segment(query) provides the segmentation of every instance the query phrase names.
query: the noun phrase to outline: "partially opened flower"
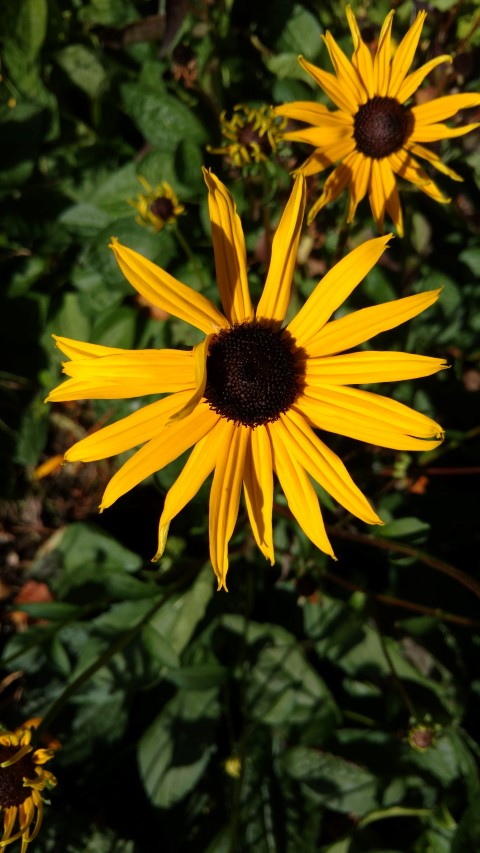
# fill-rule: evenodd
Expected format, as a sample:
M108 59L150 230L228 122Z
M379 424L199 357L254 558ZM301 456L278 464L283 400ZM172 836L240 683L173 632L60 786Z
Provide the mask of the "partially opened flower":
M154 231L159 232L167 225L174 223L179 216L184 212L184 206L180 204L177 196L170 184L166 180L153 188L143 176L139 176L139 181L144 188L145 192L138 195L137 200L130 200L130 204L138 211L137 222L142 225L153 226Z
M159 527L158 558L163 551L170 522L193 497L213 470L209 516L210 556L220 586L225 586L228 564L227 548L237 519L242 485L249 519L256 542L268 561L274 562L272 534L273 474L275 470L293 516L316 546L333 557L312 478L350 512L370 525L382 522L353 481L340 459L311 428L316 427L389 448L420 451L438 446L443 432L434 421L394 400L346 385L415 378L435 373L445 365L440 359L395 352L342 352L413 317L436 301L439 290L413 295L331 320L332 315L380 258L390 237L373 238L354 250L326 274L293 320L284 326L305 205L305 179L298 175L273 240L271 261L263 293L255 310L250 300L244 238L234 202L222 182L205 170L217 275L223 314L209 299L181 283L141 255L113 240L112 248L125 277L148 300L204 332L204 341L190 350L149 350L133 352L56 337L57 345L71 360L63 365L69 379L50 393L49 401L65 401L86 398L120 398L159 393L169 395L79 441L65 454L68 461L93 461L143 445L113 476L100 504L103 510L133 487L193 446L187 463L166 496Z
M220 116L221 131L226 140L225 144L220 147L207 146L207 150L211 153L222 155L235 166L239 168L246 165L262 163L267 161L270 155L276 151L281 137L281 130L286 126L286 121L279 119L268 105L255 108L242 103L234 106L232 117L228 119L224 111Z
M379 230L383 230L385 212L393 220L399 234L403 235L403 219L397 186L396 175L412 183L433 199L442 203L450 202L415 158L420 157L454 180L461 181L462 177L446 165L437 154L422 144L463 135L478 127L479 123L450 127L440 122L452 117L460 110L480 105L480 94L470 93L447 95L416 105L405 105L418 89L427 75L439 64L452 61L449 55L438 55L412 73L408 73L413 61L426 15L424 11L419 12L413 24L394 51L391 38L393 10L387 15L380 32L377 48L374 57L363 41L352 9L347 5L346 12L352 36L354 51L350 62L328 31L324 39L336 74L328 73L300 57L299 62L338 108L333 112L321 103L306 101L293 102L276 108L277 115L308 123L309 127L283 135L286 140L302 142L315 146L314 151L299 169L305 176L314 175L337 163L336 167L326 180L322 194L309 212L308 221L312 221L321 208L338 197L348 185L350 194L347 221L352 221L358 204L368 192L371 210Z
M34 749L31 743L32 737L32 729L38 726L40 719L36 718L26 722L14 731L0 731L0 809L3 813L3 836L0 842L0 850L21 839L21 853L25 853L29 844L37 835L41 827L43 816L43 801L41 792L56 786L56 779L51 772L44 769L44 765L53 757L58 741L50 748L40 748Z

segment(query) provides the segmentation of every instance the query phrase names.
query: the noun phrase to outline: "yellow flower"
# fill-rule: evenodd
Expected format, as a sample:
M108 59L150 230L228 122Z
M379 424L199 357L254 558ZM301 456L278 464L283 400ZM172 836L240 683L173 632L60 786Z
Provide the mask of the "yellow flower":
M244 104L237 104L234 108L232 118L227 120L225 111L220 116L222 134L228 141L224 146L217 148L207 145L207 150L211 153L223 155L233 163L237 168L254 163L266 162L269 156L276 151L281 137L281 131L286 125L286 121L279 121L270 107L265 105L259 108L252 108Z
M14 731L0 731L0 808L3 812L3 836L0 842L0 850L21 839L21 853L25 853L29 844L37 835L41 827L43 816L43 800L40 792L54 787L58 782L51 772L44 769L43 765L53 757L54 749L58 748L58 741L48 749L40 748L35 750L31 744L32 729L39 725L40 719L36 718L28 721Z
M480 95L475 93L447 95L415 106L404 106L434 67L452 60L448 55L437 56L415 71L409 74L426 15L424 11L418 13L415 21L394 52L391 40L393 10L388 14L382 26L376 52L373 57L361 37L357 22L351 8L347 5L346 12L355 51L350 62L328 31L324 39L335 71L333 75L299 57L300 63L339 109L332 112L319 102L295 102L275 108L277 115L306 122L311 126L283 135L286 140L302 142L315 146L315 150L299 169L305 176L313 175L339 162L326 181L320 197L309 212L308 221L312 221L322 207L336 199L348 185L350 193L347 221L352 221L358 204L368 192L372 212L378 228L382 232L385 212L391 217L401 237L403 233L402 213L395 175L413 183L434 200L443 203L449 202L415 157L420 157L454 180L461 181L462 177L445 165L437 154L422 144L460 136L478 127L478 123L452 128L439 122L455 115L459 110L480 105Z
M298 175L274 237L270 265L263 293L255 310L250 300L244 237L232 197L218 178L205 170L218 283L223 313L207 298L183 284L139 254L113 239L112 248L125 277L147 300L201 330L206 338L190 351L160 350L128 351L56 337L57 346L72 360L63 365L69 379L50 393L49 402L91 398L134 398L147 393L169 395L82 439L65 453L68 461L94 461L143 445L118 471L107 486L100 509L105 509L137 484L194 446L185 467L167 494L160 521L157 559L163 552L170 521L190 501L213 470L209 518L210 556L220 587L225 587L228 564L227 548L237 519L242 483L249 520L259 549L274 564L272 533L273 471L277 476L293 515L315 546L333 557L311 477L357 518L371 524L383 523L349 476L342 462L315 433L312 426L388 448L419 451L439 446L443 430L429 418L392 399L346 385L407 379L433 374L446 365L440 359L395 352L342 352L415 316L437 300L439 291L420 293L331 320L333 314L379 259L391 235L373 239L356 248L325 275L296 316L284 327L305 205L305 179Z
M169 183L165 181L153 188L143 176L139 176L139 180L146 192L138 195L137 200L129 200L130 204L137 209L139 215L135 220L141 225L152 225L155 231L159 232L168 224L174 223L179 216L184 212L184 206L180 204L177 196Z

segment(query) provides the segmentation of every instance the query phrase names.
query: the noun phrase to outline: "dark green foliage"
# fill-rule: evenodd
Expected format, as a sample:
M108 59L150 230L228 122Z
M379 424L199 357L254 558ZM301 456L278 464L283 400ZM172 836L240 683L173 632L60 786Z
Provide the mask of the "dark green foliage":
M430 454L397 453L326 435L386 523L370 530L320 495L338 563L319 553L290 518L282 494L276 494L274 524L277 565L270 568L255 548L243 507L232 539L228 594L217 593L208 557L208 483L172 524L165 554L158 566L151 565L163 499L184 461L177 461L99 516L96 509L117 461L67 466L38 481L34 469L95 428L132 412L135 401L102 401L45 408L43 398L59 380L61 359L51 333L122 348L190 347L200 339L196 331L138 301L107 248L112 234L209 298L218 300L202 165L210 166L233 192L245 230L252 294L258 300L265 276L269 241L291 188L290 173L308 152L284 144L267 164L240 171L206 147L222 145L218 117L237 103L259 105L324 97L298 65L298 53L328 69L328 56L320 36L329 28L349 55L350 42L342 3L299 0L166 3L160 7L144 0L21 0L1 3L0 160L1 370L0 374L1 574L3 649L0 717L7 728L38 714L63 745L52 768L59 780L34 851L76 853L244 853L447 853L479 850L480 591L478 514L480 346L478 133L436 145L447 163L464 177L462 185L436 175L453 202L441 207L409 184L400 184L407 229L339 313L441 286L441 301L412 322L383 335L373 346L446 357L451 369L428 379L374 388L436 418L446 429L446 443ZM433 0L419 47L422 62L442 52L456 55L453 68L428 78L440 91L478 91L479 3ZM304 231L291 308L295 311L338 257L375 233L366 201L346 233L344 195ZM186 208L177 228L154 233L138 224L131 202L141 190L139 175L155 185L168 180ZM361 24L375 40L390 3L363 4ZM412 3L396 5L394 31L397 41L411 22ZM325 176L319 175L312 197L319 193Z

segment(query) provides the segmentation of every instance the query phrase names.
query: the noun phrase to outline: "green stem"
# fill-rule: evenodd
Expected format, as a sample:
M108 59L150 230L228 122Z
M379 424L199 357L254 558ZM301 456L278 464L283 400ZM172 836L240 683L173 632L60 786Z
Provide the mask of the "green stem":
M204 291L206 286L202 274L201 269L187 241L177 224L172 230L179 244L185 253L188 259L191 263L195 271L201 291Z

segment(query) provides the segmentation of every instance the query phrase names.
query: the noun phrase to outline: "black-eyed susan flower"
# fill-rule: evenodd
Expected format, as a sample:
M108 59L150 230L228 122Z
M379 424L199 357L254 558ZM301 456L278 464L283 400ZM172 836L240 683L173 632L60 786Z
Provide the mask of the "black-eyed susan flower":
M145 192L138 195L137 199L129 202L139 213L135 220L141 225L151 225L156 232L161 231L166 225L174 223L184 211L184 206L180 204L177 196L173 189L166 180L153 188L143 176L139 176L139 180L143 187Z
M43 766L53 757L57 742L50 748L34 748L31 743L32 737L32 728L36 728L40 722L40 718L34 718L13 731L0 731L0 808L3 813L3 836L0 842L0 850L21 839L21 853L26 853L29 844L37 835L41 827L43 816L43 801L41 791L55 787L56 777Z
M389 237L374 238L356 248L325 275L295 317L284 326L304 212L306 191L304 176L298 175L274 237L271 260L263 292L255 310L248 288L245 242L233 199L217 178L205 170L218 284L223 310L114 238L112 247L120 267L131 284L151 302L202 331L206 338L191 350L147 350L134 352L56 337L57 346L71 359L63 365L69 379L50 393L48 401L65 401L86 398L134 398L146 393L168 395L83 439L66 452L67 461L94 461L143 445L117 472L107 486L100 509L104 509L150 475L193 447L183 470L167 494L160 521L157 559L162 554L170 522L196 493L213 470L209 515L210 556L220 587L225 587L228 564L227 547L236 523L242 486L253 535L265 558L274 563L272 533L273 471L277 476L294 517L316 546L333 557L312 479L361 520L374 525L382 522L351 478L340 458L328 448L312 427L398 450L420 450L437 447L443 434L436 422L396 401L349 385L406 379L433 374L445 366L440 359L396 352L342 352L415 316L437 300L439 291L427 292L367 308L335 320L332 315L375 264L386 247Z
M220 116L221 132L227 143L220 147L207 146L207 150L211 153L222 155L236 167L240 168L246 165L255 164L266 162L272 153L276 152L281 136L282 128L286 126L286 121L278 119L272 109L266 105L256 108L243 104L238 104L234 106L232 117L228 120L224 111Z
M354 51L350 62L328 31L324 39L336 74L328 73L300 57L298 61L338 108L332 112L323 104L312 102L293 102L276 108L277 115L305 122L310 126L284 135L285 140L304 142L316 148L300 168L304 175L314 175L337 163L336 167L326 180L322 193L309 212L308 221L312 221L321 208L338 197L348 185L349 192L348 222L352 221L358 204L368 194L372 213L378 228L382 232L385 213L393 220L399 234L403 234L402 212L397 186L396 175L411 182L433 199L442 203L450 202L415 158L420 157L455 181L463 178L446 165L437 154L423 144L463 135L478 127L479 123L450 127L440 122L452 117L460 110L480 105L480 95L476 93L452 94L417 105L405 106L427 76L438 64L452 61L449 55L437 56L415 71L408 73L413 61L426 15L424 11L420 12L395 51L390 38L394 11L388 14L383 24L374 57L362 38L352 9L347 5L346 12L352 36Z

